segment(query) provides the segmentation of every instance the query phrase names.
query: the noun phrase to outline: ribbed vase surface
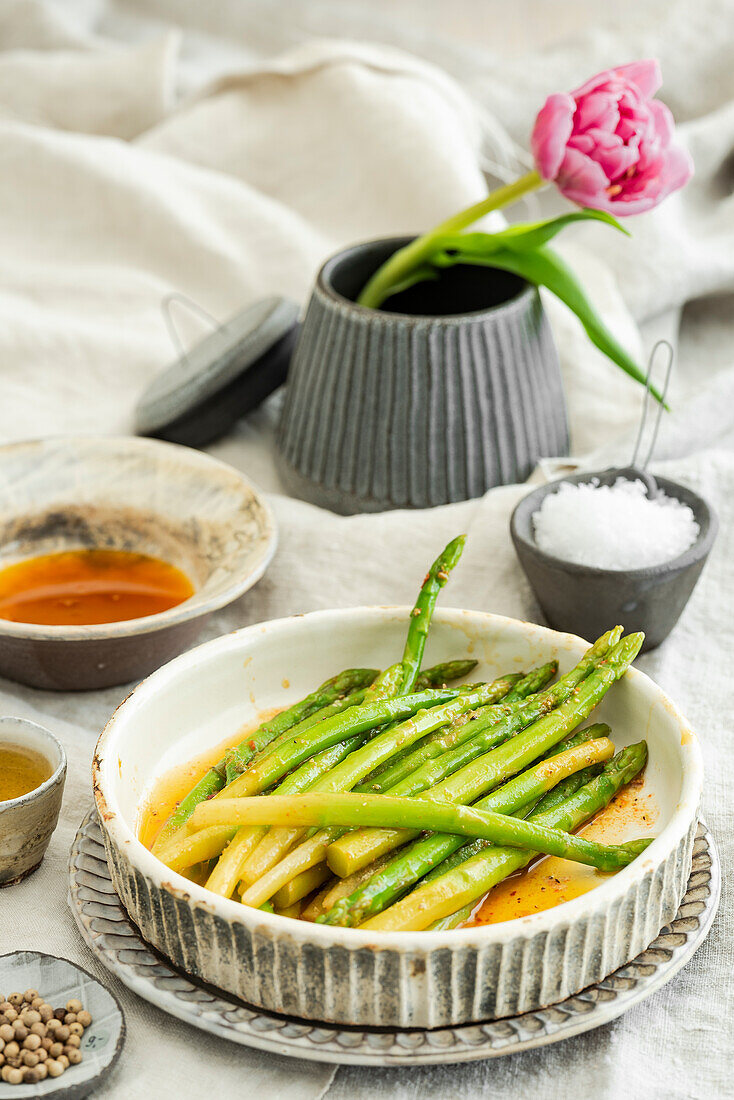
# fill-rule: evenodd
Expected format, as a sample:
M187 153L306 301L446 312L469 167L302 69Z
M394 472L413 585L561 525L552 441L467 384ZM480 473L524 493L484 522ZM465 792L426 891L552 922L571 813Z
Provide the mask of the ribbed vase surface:
M378 265L407 239L361 244L330 258L319 273L290 369L279 435L279 469L291 493L341 513L436 505L477 497L493 486L526 480L539 457L567 454L569 442L565 402L557 353L537 289L508 273L477 267L454 268L435 283L423 283L390 300L389 307L411 312L365 309L351 301Z

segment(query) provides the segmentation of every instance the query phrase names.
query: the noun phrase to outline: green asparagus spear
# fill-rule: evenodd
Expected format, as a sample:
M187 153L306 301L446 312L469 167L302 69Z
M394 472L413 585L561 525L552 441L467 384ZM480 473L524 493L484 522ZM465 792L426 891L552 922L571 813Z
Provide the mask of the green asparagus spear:
M439 592L448 580L449 574L461 557L466 539L466 535L460 535L449 543L431 566L425 578L412 612L402 661L403 671L401 694L409 694L414 688L415 682L419 673L430 622Z
M349 737L392 721L403 722L425 708L435 708L460 696L460 689L431 689L397 698L377 699L328 718L308 730L303 736L290 735L272 753L241 775L222 793L229 797L238 797L257 793L283 777L286 773L317 752Z
M308 696L292 706L280 712L237 745L228 751L224 758L228 783L242 772L255 754L270 744L278 737L300 723L335 703L340 709L344 708L345 697L369 686L379 674L376 669L349 669L328 680Z
M200 804L192 816L192 822L203 827L219 824L275 824L289 826L352 826L364 823L377 826L419 828L490 840L494 845L530 849L583 863L605 871L617 870L630 862L651 843L651 837L624 845L603 845L544 826L536 821L519 819L505 814L449 803L344 792L319 792L287 796L257 796L246 799L222 799Z
M203 776L181 802L162 828L152 848L154 854L159 854L167 845L178 829L187 821L197 804L211 797L225 786L228 762L235 754L243 768L256 752L299 723L341 700L352 693L367 687L377 677L377 669L349 669L326 681L317 690L263 724L223 757L220 761Z
M407 794L418 785L418 797L469 803L543 754L588 716L615 680L624 674L642 645L643 635L635 634L619 642L602 657L592 659L590 650L579 666L541 696L522 705L521 711L483 729L472 740L446 753L435 761L430 761L391 794ZM386 852L408 842L415 834L404 830L360 830L335 841L328 849L329 866L341 877L347 876ZM542 716L530 726L523 720L522 711L539 705ZM593 670L572 690L568 685L588 660ZM442 784L428 788L431 771L438 775L451 773ZM557 709L544 713L565 689L569 695ZM470 762L454 770L466 751ZM481 755L475 749L487 746L491 750ZM516 732L527 725L522 733Z
M421 737L426 733L443 725L460 714L473 710L478 705L485 705L505 691L505 684L496 682L459 689L457 696L451 703L420 712L407 722L383 730L312 786L312 791L333 791L348 790L373 769L376 763L388 759L397 751ZM242 867L242 877L246 883L253 884L262 878L284 855L302 834L302 830L297 828L274 829ZM339 833L334 833L328 840L336 839ZM251 904L249 894L246 903Z
M421 765L472 738L477 729L475 723L489 717L497 722L508 714L517 712L522 701L542 688L552 679L557 670L557 662L552 661L516 681L502 698L502 706L494 705L491 711L480 710L472 717L473 721L460 725L456 724L429 735L397 760L374 772L358 789L374 793L390 790L417 770ZM511 678L506 676L502 679L506 681Z
M508 875L525 866L537 855L537 850L522 851L512 847L492 846L433 881L418 887L405 897L361 926L370 930L421 930L477 900ZM536 824L569 832L580 825L609 803L618 790L632 780L644 766L647 758L647 748L644 741L624 749L607 764L601 774L591 781L560 805L546 812L533 814L526 824ZM627 851L634 851L635 843Z
M465 677L476 668L478 661L471 659L458 659L437 664L421 671L416 679L415 690L418 691L433 687L442 687Z
M560 804L602 771L604 765L597 763L583 768L561 780L536 802L532 801L514 812L515 816L527 817L530 813L542 812ZM456 851L457 838L437 835L435 839L443 844L441 852L435 851L436 864L421 878L421 883L431 881L490 845L486 840L478 840L466 843ZM609 737L610 727L604 723L595 723L578 732L572 737L556 745L544 759L548 759L590 740ZM491 804L492 794L476 804L478 808L494 808ZM409 848L403 849L406 853L424 843L420 838ZM444 850L453 853L443 858ZM426 841L434 841L432 837L425 837ZM393 859L400 859L402 852Z
M260 744L256 738L248 742L243 742L233 750L229 750L223 761L226 771L226 784L230 784L244 771L254 763L258 762L277 748L287 736L294 736L297 731L298 735L327 718L340 713L354 706L358 706L367 700L370 687L365 687L343 696L303 719L295 725L290 726L265 744Z
M236 830L221 827L192 833L181 830L160 853L159 858L173 870L181 871L195 863L220 855L225 847L233 841ZM308 759L297 769L286 776L276 788L278 794L294 794L306 789L320 776L328 772L366 739L370 734L363 733L323 750ZM229 897L237 881L237 874L225 888L227 882L226 869L217 864L207 883L208 887ZM266 832L263 826L252 840L252 845L245 850L249 852L256 842ZM242 858L244 847L241 841L236 850L238 858Z
M418 840L397 854L391 862L350 896L340 900L323 919L323 923L355 926L386 908L410 887L438 865L442 868L449 857L459 849L463 852L461 837L435 833ZM480 801L474 808L483 811L493 811L505 814L516 814L568 777L573 777L579 770L607 760L613 753L612 744L606 737L577 744L556 755L550 760L543 760L503 785ZM469 857L472 852L457 859L457 863Z
M234 779L266 743L266 737L281 716L278 715L235 748L205 774L179 805L162 830L153 847L154 852L159 853L166 847L175 832L188 818L197 804L211 797ZM293 721L299 725L299 734L319 721L363 702L366 689L378 673L374 670L348 670L356 674L364 673L364 685L324 706L300 721ZM477 665L478 661L466 659L444 662L423 671L418 678L416 686L418 690L446 685L469 674ZM321 686L320 692L339 681L337 677ZM307 700L302 700L292 711L305 704ZM359 675L355 675L354 683L359 683ZM273 740L278 738L277 728ZM341 678L349 674L342 673Z

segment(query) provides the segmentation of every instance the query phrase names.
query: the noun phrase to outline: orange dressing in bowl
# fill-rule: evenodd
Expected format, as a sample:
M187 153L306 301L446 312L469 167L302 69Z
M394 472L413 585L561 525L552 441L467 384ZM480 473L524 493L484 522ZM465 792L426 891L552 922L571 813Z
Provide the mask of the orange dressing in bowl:
M54 770L48 760L40 753L14 743L0 742L0 803L20 797L36 789L49 779Z
M612 877L592 867L556 857L540 856L527 867L509 876L478 901L470 918L459 927L473 927L525 917L554 907L584 894ZM140 809L137 833L142 843L150 850L160 830L181 801L203 775L222 758L227 750L244 739L248 733L278 713L278 708L261 713L255 723L246 726L225 741L183 764L177 765L159 777ZM641 774L613 798L608 806L577 832L584 837L608 844L616 844L648 835L653 837L659 813L654 796L644 790L644 775ZM198 865L184 872L184 876L203 884L209 874Z
M194 593L193 585L183 572L166 561L147 555L118 550L84 549L44 555L16 563L0 570L0 618L17 622L65 626L109 623L149 616L178 605Z
M261 711L255 722L246 724L228 738L185 763L176 765L156 779L152 789L140 807L137 831L139 840L146 848L151 849L162 827L182 800L210 768L223 758L227 750L238 744L263 723L273 718L278 713L279 707Z
M556 857L541 856L526 868L511 875L486 894L463 927L474 927L528 916L554 907L584 894L606 881L611 876L592 867ZM578 831L578 835L607 844L622 843L630 839L654 834L658 813L653 795L641 790L641 776L621 792L590 822Z

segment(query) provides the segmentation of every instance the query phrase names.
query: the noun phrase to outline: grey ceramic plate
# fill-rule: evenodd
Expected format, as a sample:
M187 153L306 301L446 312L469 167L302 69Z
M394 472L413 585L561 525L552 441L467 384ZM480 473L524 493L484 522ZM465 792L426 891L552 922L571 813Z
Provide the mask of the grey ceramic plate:
M37 1084L10 1085L0 1081L0 1100L27 1100L32 1097L72 1100L87 1096L111 1070L120 1055L125 1037L125 1022L121 1007L114 995L85 970L68 960L33 951L19 951L0 956L0 991L5 995L34 987L54 1007L60 1007L73 997L79 999L92 1016L92 1023L85 1031L81 1045L83 1062L69 1068L58 1078L48 1078Z
M139 995L193 1026L238 1043L288 1056L324 1062L372 1065L414 1065L461 1062L496 1057L555 1042L609 1022L663 986L685 965L706 937L718 907L721 883L719 858L712 836L703 822L698 828L688 889L675 920L664 928L645 952L603 981L550 1008L499 1021L434 1030L337 1028L257 1010L187 977L145 943L115 894L106 862L101 833L93 810L81 824L70 854L70 905L82 935L98 959Z

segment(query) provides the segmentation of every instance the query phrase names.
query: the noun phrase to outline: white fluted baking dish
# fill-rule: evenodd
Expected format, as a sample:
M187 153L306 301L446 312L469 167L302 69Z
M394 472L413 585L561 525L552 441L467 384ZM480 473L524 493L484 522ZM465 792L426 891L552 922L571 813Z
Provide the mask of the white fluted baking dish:
M372 608L320 612L259 624L202 645L167 664L138 686L116 711L98 741L93 768L94 790L115 888L146 939L186 971L263 1008L317 1020L401 1027L440 1027L516 1014L554 1003L600 979L639 954L675 914L686 889L702 789L702 764L697 739L673 704L649 678L633 668L593 714L611 725L616 746L647 738L650 754L644 785L658 807L657 838L635 862L588 893L553 909L504 923L447 932L378 933L312 924L261 912L221 898L168 870L138 841L136 833L141 805L159 775L230 736L264 709L288 705L338 669L352 665L383 667L401 651L409 608ZM530 624L478 612L442 610L435 613L425 663L472 655L481 661L475 676L487 679L558 657L562 672L571 667L587 647L581 639Z

